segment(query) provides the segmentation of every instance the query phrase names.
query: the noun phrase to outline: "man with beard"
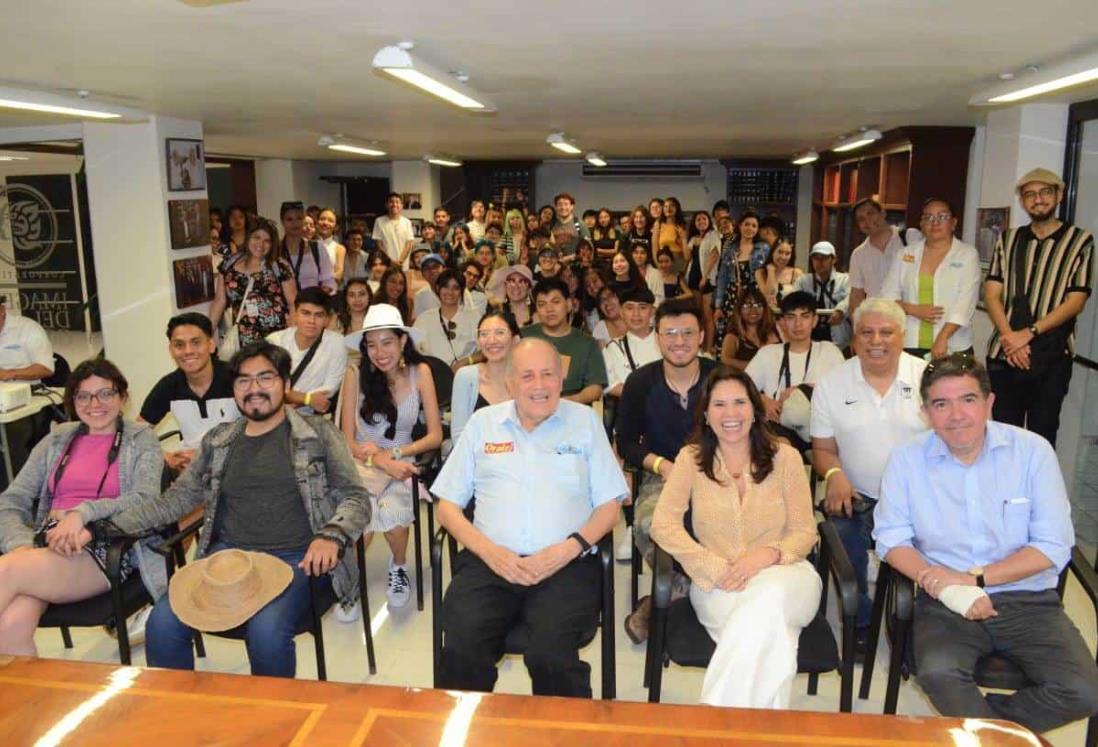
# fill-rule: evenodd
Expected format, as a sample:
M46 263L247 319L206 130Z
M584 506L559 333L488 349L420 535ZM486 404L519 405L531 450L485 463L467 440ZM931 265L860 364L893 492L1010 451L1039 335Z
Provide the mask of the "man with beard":
M665 301L656 311L656 340L661 358L637 368L625 381L617 411L616 432L618 450L625 462L637 470L633 478L641 481L635 508L633 531L637 546L649 564L653 562L654 550L649 534L655 506L675 460L694 425L694 412L707 376L717 365L712 359L699 357L704 338L701 310L690 298ZM635 644L647 639L651 597L645 597L625 622L626 632ZM674 589L676 596L686 595L686 576L677 574Z
M171 523L202 505L206 523L196 552L199 558L230 548L273 555L291 568L294 576L288 587L243 624L252 674L293 678L296 670L295 626L311 605L308 576L318 576L322 595L350 606L358 597L358 574L353 553L344 553L368 525L371 505L342 434L324 417L300 414L285 402L290 376L290 354L266 341L242 347L228 364L236 405L245 417L213 428L204 438L190 466L167 492L139 502L114 516L111 522L124 533L136 533ZM146 659L149 666L193 670L193 630L181 622L167 597L159 599L146 627Z
M1065 187L1059 175L1040 167L1025 174L1015 185L1021 204L1032 221L1027 225L1008 230L996 244L983 290L988 314L995 327L989 343L987 367L995 397L993 414L996 421L1024 427L1043 436L1055 447L1061 407L1068 388L1072 369L1075 318L1081 313L1091 292L1093 237L1090 232L1054 217Z

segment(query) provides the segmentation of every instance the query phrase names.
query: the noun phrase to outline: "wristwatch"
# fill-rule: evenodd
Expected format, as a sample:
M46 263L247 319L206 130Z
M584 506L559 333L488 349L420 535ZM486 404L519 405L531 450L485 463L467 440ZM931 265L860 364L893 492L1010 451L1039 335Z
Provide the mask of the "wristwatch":
M402 456L403 456L401 447L397 446L391 450L391 455L392 459L397 461L401 460Z
M1040 333L1036 323L1029 325L1028 329L1033 337L1037 337Z
M984 568L981 566L976 566L969 569L967 573L975 578L977 587L981 588L985 588Z

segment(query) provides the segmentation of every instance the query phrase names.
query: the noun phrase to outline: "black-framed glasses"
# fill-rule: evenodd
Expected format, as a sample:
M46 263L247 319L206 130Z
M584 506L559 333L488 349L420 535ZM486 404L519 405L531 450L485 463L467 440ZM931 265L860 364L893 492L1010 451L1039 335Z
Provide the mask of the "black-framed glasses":
M274 387L276 383L281 380L278 374L272 371L266 371L254 376L241 375L236 377L233 381L233 386L236 391L246 391L250 389L253 383L257 383L261 389L268 390Z
M1021 197L1025 200L1030 201L1037 199L1038 197L1045 198L1051 198L1055 196L1057 192L1057 187L1047 186L1036 190L1028 190L1021 193Z
M83 406L87 406L94 400L103 404L109 404L115 401L119 394L117 390L113 388L104 388L94 392L80 391L75 393L72 400L78 405Z

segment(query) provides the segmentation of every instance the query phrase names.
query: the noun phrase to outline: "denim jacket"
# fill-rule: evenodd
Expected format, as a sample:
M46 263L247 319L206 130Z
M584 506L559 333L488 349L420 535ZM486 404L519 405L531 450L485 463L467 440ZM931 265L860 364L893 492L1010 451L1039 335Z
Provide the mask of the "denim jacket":
M300 414L288 406L285 414L290 425L293 469L312 531L319 537L331 539L346 549L361 535L369 522L371 511L370 496L360 480L350 452L342 435L330 422L320 416ZM193 461L167 492L155 499L142 501L111 518L121 531L132 533L174 521L203 505L205 531L201 533L198 555L205 556L212 539L228 455L234 442L241 437L248 421L242 418L234 422L220 424L206 434ZM350 604L357 598L358 572L354 552L346 552L333 571L333 586L341 601Z
M0 497L0 552L9 552L17 547L33 545L35 532L45 523L51 508L52 494L49 484L50 475L76 435L80 424L73 422L61 424L35 446L26 463ZM150 426L124 420L122 438L117 460L120 491L119 497L84 501L74 509L86 523L111 517L138 503L159 501L163 458L159 443ZM136 545L135 562L144 584L155 599L166 590L167 580L164 559L147 548L149 540Z
M738 283L738 274L735 266L738 253L740 240L738 236L734 236L722 247L715 293L713 302L714 308L720 309L731 286ZM753 274L765 265L770 252L770 246L762 240L756 240L750 255L750 269ZM738 293L740 289L735 287L731 292Z

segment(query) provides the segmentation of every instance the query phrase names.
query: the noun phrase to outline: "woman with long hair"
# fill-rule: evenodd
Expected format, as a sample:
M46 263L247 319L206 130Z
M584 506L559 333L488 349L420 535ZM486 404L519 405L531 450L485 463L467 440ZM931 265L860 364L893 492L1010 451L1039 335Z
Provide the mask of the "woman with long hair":
M340 287L344 288L349 279L367 277L369 273L368 258L363 249L365 240L364 233L359 228L350 228L344 233L345 248L341 258L340 267Z
M595 225L591 232L591 237L597 260L601 263L606 263L613 257L616 252L624 248L623 243L625 238L619 228L615 226L613 216L608 208L603 207L596 213Z
M392 265L392 261L386 253L375 249L370 254L367 261L368 269L367 277L369 278L370 289L373 294L377 293L380 287L382 279L385 273Z
M722 365L707 377L696 412L694 433L677 456L657 503L650 537L677 560L691 580L690 604L717 647L705 673L700 701L707 705L760 708L788 708L797 666L797 650L801 631L816 616L822 587L820 576L806 559L817 540L810 490L800 454L794 448L775 439L767 427L764 405L750 376ZM683 519L688 509L692 516L692 532L687 531Z
M503 236L498 249L507 259L509 263L526 262L526 253L522 251L525 245L525 220L521 211L517 209L510 209L506 214L503 227Z
M510 315L519 328L537 323L536 309L531 294L533 279L532 272L524 265L514 265L496 272L493 276L490 298L492 307L503 311Z
M435 289L440 302L438 307L425 310L416 319L413 327L420 332L420 339L416 348L422 353L441 360L451 366L472 353L476 346L475 332L479 314L474 309L464 307L464 285L460 273L447 269L440 273L435 282Z
M655 306L659 306L665 299L665 288L661 271L653 260L650 248L635 244L630 251L630 257L655 298Z
M609 262L610 276L609 286L620 295L628 288L646 286L647 282L641 271L634 262L631 256L624 251L616 251Z
M344 276L344 267L347 250L345 246L336 239L335 233L339 225L339 219L334 209L330 207L321 207L316 219L316 240L319 248L327 252L333 268L333 275L338 287L341 283Z
M545 205L538 210L539 227L548 234L551 234L552 227L555 225L557 218L555 207L551 205Z
M411 482L419 473L413 457L440 447L443 435L440 413L430 368L415 348L414 337L419 333L403 324L399 310L387 304L373 304L367 313L363 329L346 338L348 346L358 349L362 356L360 370L349 366L342 385L341 429L354 457L361 465L360 472L371 497L372 509L369 532L383 532L392 554L389 566L387 595L390 608L404 607L410 595L406 558L409 528L414 522ZM413 437L413 430L422 415L427 433L418 439Z
M759 215L748 209L741 216L738 222L736 235L723 247L719 266L717 282L713 297L713 314L716 329L714 343L716 351L720 350L728 320L734 312L738 300L745 291L756 284L756 271L762 267L770 250L769 245L759 237Z
M749 287L741 296L722 342L720 353L720 361L739 370L744 370L759 349L765 345L780 341L774 316L765 297L757 287Z
M94 539L85 526L159 495L164 455L150 426L122 417L128 394L127 380L111 361L98 357L79 364L67 379L63 404L74 421L61 424L37 444L15 478L0 496L0 629L0 655L37 656L33 633L48 605L80 601L106 593L111 589L106 573L109 541ZM121 560L122 580L137 572L152 599L160 598L168 585L163 560L153 553L147 540L136 544Z
M289 311L296 296L297 287L292 268L281 255L278 231L270 221L258 219L246 242L246 250L229 256L222 262L215 280L215 297L208 312L215 329L228 311L230 324L238 323L240 347L265 339L268 334L286 328Z
M664 300L687 297L692 295L681 275L675 271L673 253L668 249L662 249L659 253L657 260Z
M473 260L481 267L482 273L480 284L481 288L488 288L490 284L492 274L496 267L497 261L495 246L491 240L487 239L479 239L476 244Z
M670 248L676 261L676 269L681 271L685 266L687 257L686 248L687 227L679 200L672 196L665 199L663 203L661 217L658 223L653 225L653 248L657 251L663 248Z
M540 229L540 221L537 213L530 213L525 216L525 222L526 234L532 233Z
M348 279L340 295L341 300L339 312L335 316L328 327L345 335L350 334L362 328L367 310L371 304L373 295L368 279L364 277L353 277Z
M592 330L591 334L602 349L612 341L619 339L627 333L627 325L621 313L621 304L619 294L611 287L604 287L598 294L598 309L600 320Z
M383 274L378 287L373 296L373 304L388 304L398 309L405 324L410 325L413 320L412 310L407 293L408 288L406 275L399 266L391 265Z
M605 273L600 269L592 267L584 270L581 278L580 291L580 308L585 329L589 331L593 330L599 321L598 299L599 293L608 283Z
M770 250L766 264L756 272L756 282L772 309L779 309L781 299L796 289L796 281L803 275L803 271L795 265L795 250L789 242L783 239L779 239L775 246Z
M487 224L486 218L487 210L485 203L481 200L475 199L471 201L465 225L472 240L477 241L484 237Z
M451 248L450 252L451 256L451 262L457 265L463 264L472 258L474 251L474 243L467 225L464 223L459 223L454 225L452 229Z
M226 217L222 232L222 242L230 247L231 253L236 253L244 249L249 231L247 212L242 205L230 205L226 211Z
M455 444L472 413L482 408L511 399L505 368L507 355L520 338L520 330L514 318L504 309L492 308L487 311L479 321L477 328L477 348L484 358L483 362L460 368L455 375L452 392L451 439Z

